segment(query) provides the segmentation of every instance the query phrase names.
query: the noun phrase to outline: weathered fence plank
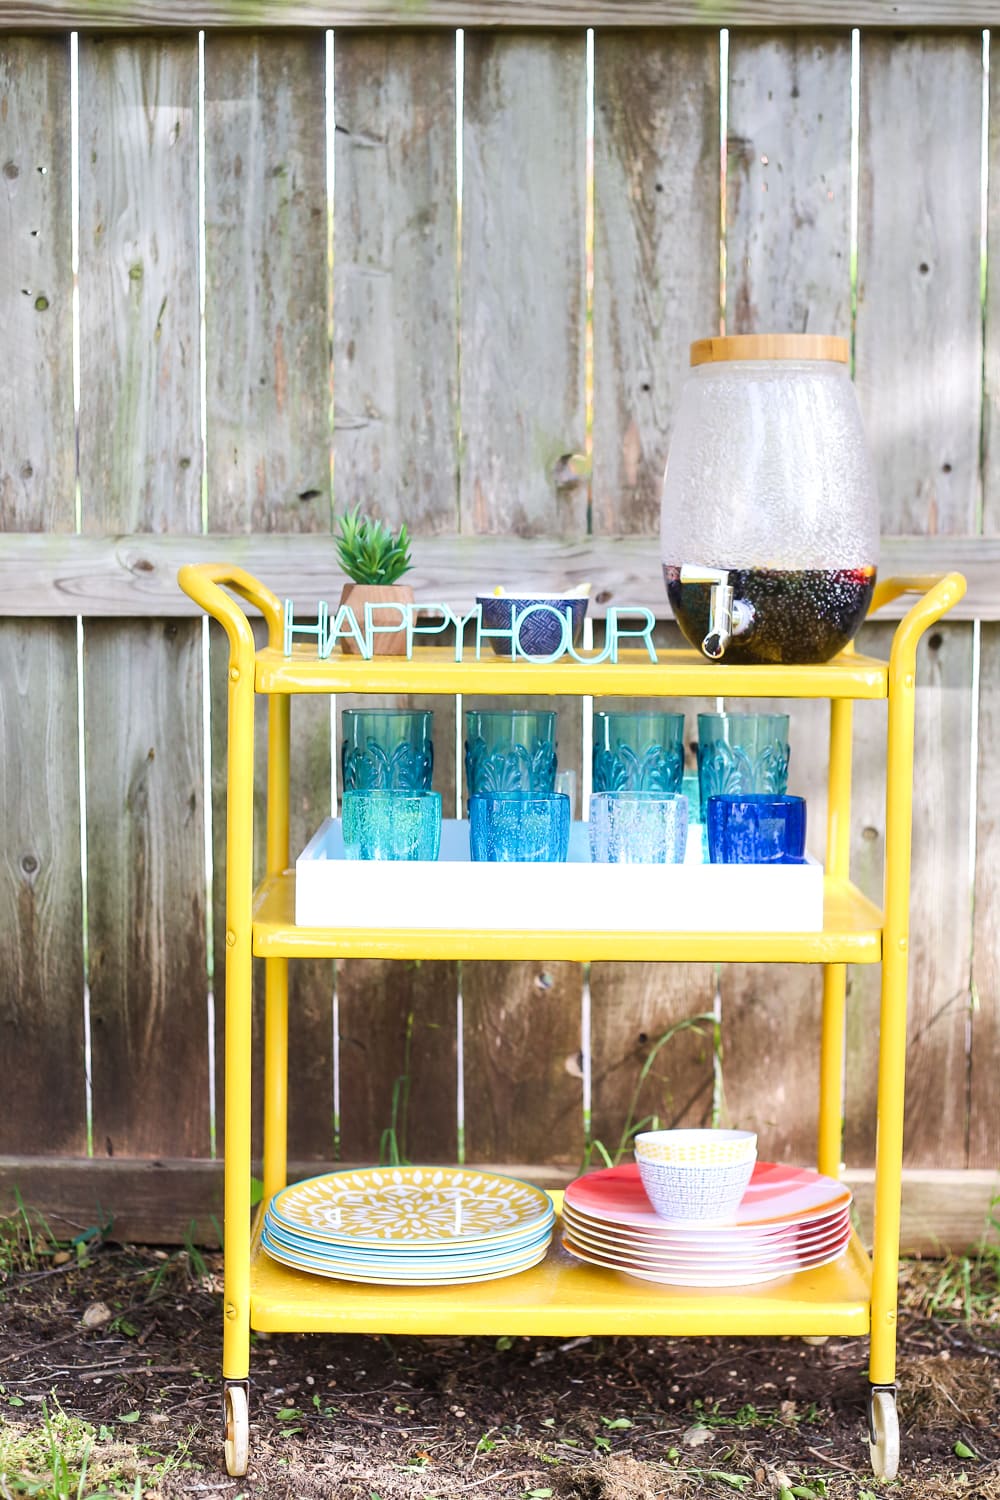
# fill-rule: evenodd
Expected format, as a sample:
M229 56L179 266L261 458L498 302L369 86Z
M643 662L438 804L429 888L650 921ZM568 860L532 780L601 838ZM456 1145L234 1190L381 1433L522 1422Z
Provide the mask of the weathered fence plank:
M209 1137L206 1025L205 887L200 700L200 625L176 621L87 626L84 657L87 802L89 951L93 1048L94 1133L98 1151L109 1154L204 1153ZM80 312L81 348L80 469L84 531L197 529L200 520L201 448L198 382L197 196L197 45L193 37L174 41L122 42L83 40L80 45Z
M420 10L421 25L434 26L578 27L582 21L592 25L648 27L653 21L669 26L781 26L804 25L851 27L994 27L1000 20L998 0L731 0L706 7L704 0L658 0L653 12L649 0L599 0L583 9L573 0L476 0L471 6L462 0L429 0ZM362 27L412 25L415 16L404 0L257 0L226 0L172 0L166 5L140 0L124 9L110 0L0 0L0 22L11 27L91 27L106 30L137 28L355 26Z
M848 34L811 32L795 34L734 31L730 38L727 158L726 325L730 333L761 332L771 329L844 335L850 333L850 262L851 46Z
M7 1061L0 1107L0 1133L8 1150L86 1151L83 1010L82 895L80 869L76 629L74 621L11 620L0 623L0 970L0 1052ZM3 124L3 160L0 194L0 500L0 551L7 531L67 532L74 524L75 449L72 368L69 79L70 63L67 40L6 38L0 46L0 118ZM53 1080L54 1088L38 1088L40 1079Z
M720 307L719 240L719 46L715 34L611 31L595 35L594 182L594 391L592 510L594 532L657 532L662 475L691 340L718 330Z
M975 883L974 900L973 968L972 973L974 1000L971 1013L968 1166L988 1166L1000 1160L1000 1120L997 1108L997 1080L1000 1075L1000 863L996 854L1000 832L1000 757L996 754L1000 735L1000 631L992 625L983 628L981 639ZM991 521L997 512L991 507Z
M321 35L273 35L250 39L210 35L205 42L206 223L207 521L212 531L323 533L330 529L330 452L325 127L325 43ZM297 1086L289 1092L289 1146L301 1158L329 1156L333 1140L332 962L313 960L289 966L289 1071ZM214 964L218 1042L216 1052L217 1115L222 1139L225 942L225 641L212 631L213 725ZM304 845L330 807L330 714L326 700L295 703L291 803L292 855ZM255 821L256 872L263 871L267 708L259 702L255 725L258 775ZM257 1030L263 1031L263 965L257 965ZM313 554L332 556L332 547L312 543Z
M241 517L241 531L328 531L330 510L324 74L325 46L322 35L256 37L208 36L205 43L206 267L207 486L210 530L224 518Z
M861 60L860 176L856 356L856 380L881 496L884 533L968 533L977 529L982 351L980 293L982 64L980 37L957 34L937 37L863 37Z
M982 44L976 35L932 37L863 37L861 63L860 172L856 378L881 497L883 532L967 533L975 529L978 505L981 362L980 268ZM971 628L947 623L929 636L920 651L914 803L906 1159L913 1166L965 1159L967 1095L966 1030L968 1020L972 913L968 871L972 653ZM877 1033L877 992L872 975L855 974L851 988L849 1037L867 1040L867 1056ZM864 867L885 832L881 799L858 765L858 800L869 807L853 845ZM847 1126L852 1165L872 1159L874 1119L869 1107L867 1126ZM862 1051L856 1080L848 1068L848 1120L859 1086L872 1098ZM948 131L936 130L933 118L948 118Z
M456 269L455 46L452 37L398 33L358 34L340 38L335 51L336 165L334 300L336 487L338 509L363 504L404 519L425 532L454 531L457 519L458 428L457 423L458 338Z
M726 328L732 332L769 329L845 334L850 328L850 233L851 65L849 37L823 33L733 33L730 38L726 197ZM815 1154L815 1108L819 1063L820 975L814 967L724 965L721 971L723 1097L726 1122L758 1130L763 1153L770 1158L809 1161ZM808 797L810 850L824 854L829 709L821 702L726 701L732 711L789 713L790 790Z
M586 487L573 472L568 458L584 449L585 223L585 40L582 32L557 38L465 33L461 276L462 352L460 392L463 447L461 474L462 530L495 534L581 533L586 525ZM580 1051L581 970L575 965L545 963L469 964L464 970L466 1145L469 1156L535 1155L544 1160L570 1160L582 1150L583 1129ZM554 699L545 703L559 712L560 768L580 770L580 702ZM489 571L480 580L478 592L491 593L495 581Z
M586 530L586 487L563 461L584 450L584 235L585 57L583 37L510 37L470 31L465 36L464 149L461 276L462 338L461 397L462 434L461 507L463 531L579 534ZM489 593L493 579L485 577L481 583Z
M423 536L454 529L457 521L458 428L457 219L455 138L456 66L454 37L400 33L339 36L335 47L336 183L334 218L334 304L335 486L339 513L359 504L396 525L405 520L419 561ZM341 1149L346 1156L375 1159L380 1151L400 1150L417 1160L453 1160L457 1152L457 966L453 963L348 962L339 964ZM441 792L445 816L453 815L455 800L454 705L445 698L398 699L399 708L434 709L435 788ZM367 707L365 700L343 697L338 707Z
M973 950L973 1001L970 1030L970 1081L968 1166L973 1167L1000 1161L1000 1121L996 1106L998 1077L1000 1073L1000 818L1000 767L996 750L1000 728L1000 633L993 624L982 625L980 645L976 847ZM1000 529L1000 264L1000 197L994 191L987 195L987 243L983 383L983 545L989 545ZM994 65L990 70L988 168L994 184L1000 171L1000 71Z

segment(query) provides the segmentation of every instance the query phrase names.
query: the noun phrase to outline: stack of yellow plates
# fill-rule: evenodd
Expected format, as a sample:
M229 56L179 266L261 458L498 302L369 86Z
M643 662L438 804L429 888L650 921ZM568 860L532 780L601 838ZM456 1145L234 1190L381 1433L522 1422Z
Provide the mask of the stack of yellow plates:
M261 1244L272 1258L295 1269L346 1280L413 1286L450 1285L510 1276L537 1264L545 1256L553 1230L554 1212L549 1195L532 1185L496 1174L446 1167L399 1166L330 1173L290 1186L274 1196L265 1214Z

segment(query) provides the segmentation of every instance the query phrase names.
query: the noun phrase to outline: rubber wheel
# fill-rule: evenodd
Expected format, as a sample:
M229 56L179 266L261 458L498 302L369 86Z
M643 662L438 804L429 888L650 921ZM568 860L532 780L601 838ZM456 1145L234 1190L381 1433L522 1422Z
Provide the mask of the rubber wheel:
M224 1448L227 1473L233 1477L245 1476L248 1467L249 1437L248 1402L246 1389L239 1385L225 1386L224 1395L225 1423L225 1437Z
M899 1464L900 1444L898 1418L894 1391L875 1388L870 1394L869 1401L871 1421L869 1429L875 1433L875 1442L869 1436L869 1446L872 1469L875 1477L891 1480L896 1478Z

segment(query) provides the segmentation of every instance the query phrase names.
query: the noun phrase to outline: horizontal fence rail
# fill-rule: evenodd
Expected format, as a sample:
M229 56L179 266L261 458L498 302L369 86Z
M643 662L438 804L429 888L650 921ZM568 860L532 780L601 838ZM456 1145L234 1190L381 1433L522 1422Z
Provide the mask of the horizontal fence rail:
M297 617L305 618L321 599L334 604L346 579L339 573L332 541L322 548L311 537L269 533L234 537L218 534L93 537L6 533L0 540L0 616L109 618L131 616L182 617L200 613L192 601L176 587L178 567L191 561L234 563L262 579L281 599L292 599ZM658 555L645 536L522 537L422 536L414 547L414 566L407 579L419 602L444 602L469 610L484 589L567 590L595 580L588 608L589 616L602 619L609 608L632 605L650 609L656 618L670 618ZM968 580L967 594L949 616L950 620L1000 621L1000 538L915 536L885 538L881 549L880 576L921 576L959 570ZM879 619L900 619L908 606L904 595L879 610Z
M981 27L1000 22L1000 3L703 4L606 0L595 9L487 0L480 7L363 5L15 5L0 0L0 698L0 1050L9 1063L0 1103L1 1189L34 1179L45 1202L89 1155L148 1224L149 1162L191 1162L191 1217L205 1223L222 1102L221 1039L225 966L225 642L174 584L184 561L239 562L302 611L339 597L333 514L359 501L412 530L417 600L466 604L496 585L559 588L590 580L593 616L629 603L653 608L663 644L674 644L658 559L659 488L691 339L724 330L824 331L851 338L854 374L882 496L882 574L965 571L971 585L961 610L931 632L919 655L906 1158L911 1172L992 1171L1000 1155L994 1084L1000 1060L1000 775L992 749L1000 729L1000 277L1000 198L983 187L1000 173L1000 103ZM553 964L539 963L293 964L290 1153L302 1163L402 1153L412 1158L529 1161L564 1174L598 1141L613 1150L643 1117L755 1127L775 1158L808 1161L814 1155L819 974L750 965ZM335 804L338 719L350 698L295 702L292 848L301 848ZM878 973L849 977L844 1159L857 1174L873 1161ZM884 705L856 706L851 873L879 901L885 822ZM825 827L826 705L792 704L793 789L808 796L812 828ZM450 807L461 800L462 703L426 699L436 710L437 783ZM584 780L591 705L559 699L561 764ZM887 655L894 610L864 628L860 649Z
M583 9L576 0L417 0L417 4L399 0L267 0L170 0L163 4L142 0L120 5L111 0L53 0L49 3L0 0L0 25L12 28L96 29L245 28L427 26L446 28L486 26L551 28L582 25L637 27L752 27L772 29L799 26L914 28L992 27L1000 22L999 0L843 0L594 0Z

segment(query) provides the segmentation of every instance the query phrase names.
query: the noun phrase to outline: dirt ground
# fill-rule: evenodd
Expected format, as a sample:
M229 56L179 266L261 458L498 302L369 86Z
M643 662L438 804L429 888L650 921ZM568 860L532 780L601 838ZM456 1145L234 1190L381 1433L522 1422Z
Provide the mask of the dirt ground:
M865 1340L833 1340L815 1347L796 1339L580 1338L561 1343L531 1338L447 1340L348 1336L257 1336L252 1353L251 1466L246 1480L228 1480L222 1462L220 1422L221 1261L215 1256L106 1245L76 1257L7 1267L0 1296L0 1497L62 1495L50 1476L53 1436L68 1444L88 1433L86 1473L71 1495L267 1497L274 1499L416 1500L466 1495L487 1500L652 1500L656 1497L774 1496L781 1500L874 1500L881 1494L916 1500L1000 1498L1000 1326L996 1298L976 1303L940 1294L941 1267L907 1266L899 1341L902 1460L899 1479L889 1487L871 1479L865 1433ZM32 1450L28 1435L45 1427L48 1455Z

